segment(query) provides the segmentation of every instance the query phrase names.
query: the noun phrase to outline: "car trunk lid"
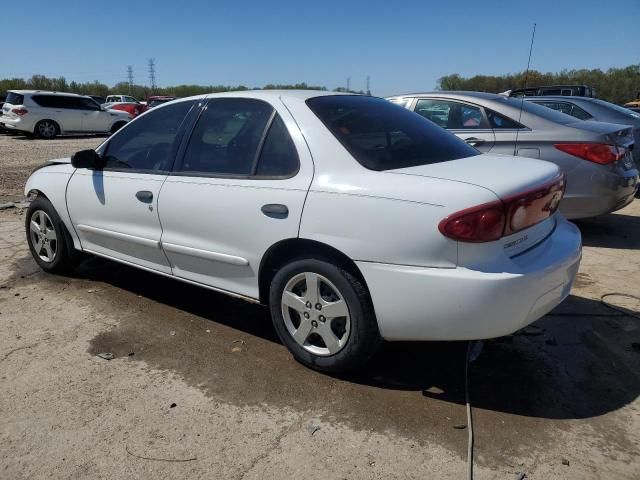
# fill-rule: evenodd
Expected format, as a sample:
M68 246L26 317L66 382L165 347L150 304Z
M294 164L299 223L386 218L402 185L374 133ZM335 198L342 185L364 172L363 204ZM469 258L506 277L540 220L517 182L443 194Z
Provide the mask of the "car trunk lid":
M471 184L490 191L496 196L495 208L505 211L505 226L500 237L492 241L482 240L460 241L467 253L467 259L482 260L482 255L476 259L474 253L486 252L487 248L495 249L497 245L507 256L514 256L534 246L548 236L555 226L554 213L565 185L558 167L552 163L528 158L498 155L479 155L452 161L386 171L392 174L421 176ZM462 213L467 214L466 210L451 213L444 221ZM470 204L468 207L472 214L481 206ZM441 224L441 232L447 236ZM562 188L557 186L562 180Z

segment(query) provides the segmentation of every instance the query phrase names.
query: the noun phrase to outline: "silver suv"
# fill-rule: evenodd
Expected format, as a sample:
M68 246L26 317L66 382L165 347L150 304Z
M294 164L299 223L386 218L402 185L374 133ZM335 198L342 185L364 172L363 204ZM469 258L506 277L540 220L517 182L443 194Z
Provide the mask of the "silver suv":
M132 117L127 112L115 110L106 110L89 97L75 94L32 90L12 90L7 92L7 97L2 109L2 114L0 118L0 127L10 131L17 131L47 139L51 139L60 134L97 133L113 133L130 121Z

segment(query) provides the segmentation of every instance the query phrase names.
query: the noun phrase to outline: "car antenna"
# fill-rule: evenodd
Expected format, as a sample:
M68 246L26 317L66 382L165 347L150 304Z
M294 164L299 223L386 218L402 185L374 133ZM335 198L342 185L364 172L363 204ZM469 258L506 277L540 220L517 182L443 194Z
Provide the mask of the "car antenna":
M532 50L534 42L537 23L533 23L533 28L530 46L530 48L527 66L525 74L525 81L523 95L522 95L520 108L518 120L518 126L516 130L515 142L514 151L513 155L517 155L518 134L520 129L521 119L526 93L531 58L532 54Z

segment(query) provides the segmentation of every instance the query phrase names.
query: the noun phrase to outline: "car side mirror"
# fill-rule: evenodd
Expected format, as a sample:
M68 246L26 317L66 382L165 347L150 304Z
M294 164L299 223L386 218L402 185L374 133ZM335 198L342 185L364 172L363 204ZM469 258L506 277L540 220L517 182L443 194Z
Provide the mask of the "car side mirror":
M71 158L71 163L74 168L82 168L93 169L102 167L102 159L93 149L89 149L76 152Z

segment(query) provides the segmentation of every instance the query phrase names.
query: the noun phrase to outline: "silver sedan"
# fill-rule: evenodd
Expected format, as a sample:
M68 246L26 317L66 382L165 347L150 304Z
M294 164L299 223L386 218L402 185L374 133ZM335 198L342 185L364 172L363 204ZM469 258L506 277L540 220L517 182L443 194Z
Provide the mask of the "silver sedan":
M632 126L634 128L635 148L633 153L637 168L640 167L640 113L632 111L630 109L613 104L600 99L581 97L553 96L536 97L526 98L526 100L556 110L574 117L581 120L606 122Z
M401 105L451 131L482 152L487 152L543 159L557 164L567 177L567 190L560 209L570 219L592 217L618 210L631 202L638 187L638 171L633 163L632 151L634 143L633 130L631 126L592 121L585 122L568 115L530 102L495 94L472 92L454 92L442 91L389 97L388 100Z

